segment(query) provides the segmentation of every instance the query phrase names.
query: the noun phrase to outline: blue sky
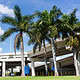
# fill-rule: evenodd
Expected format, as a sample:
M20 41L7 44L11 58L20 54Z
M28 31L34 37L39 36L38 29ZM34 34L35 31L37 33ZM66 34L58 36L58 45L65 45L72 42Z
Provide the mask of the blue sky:
M79 19L80 17L80 0L0 0L0 17L3 17L1 16L6 15L14 17L14 15L13 11L14 5L17 5L15 4L19 5L19 6L21 9L23 15L30 14L34 13L36 10L40 10L41 11L45 10L45 9L49 11L52 7L54 5L55 5L59 8L60 8L63 13L69 13L75 8L79 9L78 10L76 14ZM14 39L16 34L14 34L6 40L4 42L0 43L0 53L3 53L14 52L14 46L13 48L14 44ZM24 42L25 46L24 47L25 51L30 51L32 49L32 45L30 46L27 45L27 42L29 38L24 35ZM10 26L11 28L11 26L4 24L0 23L0 35L4 33L4 31L6 31ZM9 47L11 46L11 48ZM11 42L11 45L10 44Z

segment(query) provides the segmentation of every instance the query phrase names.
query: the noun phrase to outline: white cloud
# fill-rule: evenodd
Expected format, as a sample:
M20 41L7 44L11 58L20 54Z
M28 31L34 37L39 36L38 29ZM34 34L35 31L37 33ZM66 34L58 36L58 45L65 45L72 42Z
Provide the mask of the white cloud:
M4 32L5 31L1 29L1 26L0 29L0 34L1 36Z
M13 17L14 17L14 14L13 9L11 9L6 6L2 4L0 4L0 15L7 15Z
M0 48L0 52L2 52L2 48Z

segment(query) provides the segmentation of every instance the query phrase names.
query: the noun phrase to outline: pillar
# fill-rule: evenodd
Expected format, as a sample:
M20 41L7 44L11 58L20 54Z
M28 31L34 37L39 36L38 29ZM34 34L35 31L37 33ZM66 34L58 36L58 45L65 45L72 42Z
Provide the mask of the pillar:
M32 72L32 76L35 76L35 72L34 61L32 61L31 64Z
M5 72L6 66L5 68L6 64L5 66L5 61L3 61L2 66L2 77L5 77Z

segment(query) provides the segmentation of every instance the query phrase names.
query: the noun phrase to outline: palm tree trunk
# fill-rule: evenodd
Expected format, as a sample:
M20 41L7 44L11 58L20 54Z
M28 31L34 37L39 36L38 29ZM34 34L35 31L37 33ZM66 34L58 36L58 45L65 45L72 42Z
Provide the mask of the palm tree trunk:
M52 37L51 39L51 45L52 49L53 59L55 71L53 72L55 72L55 76L58 76L59 75L58 72L56 60L56 52L54 43L54 39Z
M75 68L76 72L76 76L79 76L78 64L77 55L76 57L77 51L75 51L77 50L73 51L74 63Z
M79 75L77 76L80 76L80 56L79 51L77 57L79 58L77 59L78 69Z
M37 75L35 74L35 70L34 61L32 61L31 64L32 72L32 76L33 76Z
M23 41L23 37L21 32L21 38L22 36L21 43L21 58L22 68L22 72L21 76L25 76L24 71L24 50Z
M48 69L47 60L45 58L45 65L46 77L48 74Z
M44 48L44 52L45 56L44 54L45 61L45 65L46 77L48 74L48 70L47 59L46 53L47 53L46 49L45 42L43 42Z

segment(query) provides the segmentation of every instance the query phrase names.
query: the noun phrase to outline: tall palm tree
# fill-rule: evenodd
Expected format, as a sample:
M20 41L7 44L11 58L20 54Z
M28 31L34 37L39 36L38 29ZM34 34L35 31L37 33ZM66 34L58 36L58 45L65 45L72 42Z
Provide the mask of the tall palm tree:
M66 41L66 45L69 46L70 46L70 50L74 51L73 52L74 64L76 72L76 76L79 76L80 74L79 67L78 62L79 64L78 57L80 56L78 56L80 49L79 45L80 47L80 42L79 44L80 40L79 41L80 38L77 38L77 36L73 37L74 36L69 36L68 40Z
M54 39L58 33L57 30L56 26L58 25L57 21L59 17L60 17L62 13L61 13L60 9L59 9L55 6L53 6L52 11L51 9L49 14L47 10L44 10L42 13L38 12L38 18L39 18L37 22L37 26L36 24L37 28L35 31L37 31L33 34L37 37L36 38L34 38L34 42L35 42L36 42L33 49L37 47L34 47L39 45L37 44L36 43L38 42L35 41L35 39L38 41L40 47L38 48L41 48L40 44L41 45L43 42L45 51L44 53L46 53L45 43L44 43L46 39L50 40L48 41L51 42L52 49L53 59L54 64L55 68L55 75L58 76L58 72L56 62L56 52L55 48ZM38 36L37 34L38 31ZM40 40L37 40L38 39Z
M77 31L79 31L78 27L79 28L80 27L80 23L76 17L76 9L74 9L72 13L68 15L63 15L61 21L61 23L62 21L61 26L58 26L62 28L60 28L61 30L59 31L62 31L63 35L63 37L68 37L69 36L68 40L67 41L67 45L70 46L73 52L74 56L74 64L76 72L77 77L79 74L78 63L77 59L77 55L79 51L79 38L77 38L78 34L77 36ZM68 32L69 35L67 35Z
M59 75L58 72L56 60L56 50L54 41L56 41L54 39L56 38L59 32L58 31L58 27L57 26L59 25L59 21L58 23L60 17L62 14L61 10L59 9L55 6L53 6L52 11L51 9L49 14L50 18L50 25L49 23L50 33L49 31L50 35L49 33L51 39L51 43L52 49L53 59L55 71L55 76L58 76Z
M16 32L17 32L17 34L15 38L14 45L14 49L16 54L16 48L19 49L21 48L21 56L22 70L22 76L24 76L24 52L23 39L23 33L27 32L28 27L31 21L31 16L22 16L21 11L19 7L19 6L16 5L14 8L14 13L15 17L13 18L14 17L5 16L0 20L2 21L0 22L5 23L10 25L13 26L6 31L4 33L1 37L0 35L0 41L3 41L7 38L12 34Z
M43 13L43 14L39 15L41 22L45 22L44 26L46 26L48 30L47 33L46 33L51 41L50 41L51 42L51 47L52 47L53 61L54 62L54 67L55 67L55 76L58 76L57 64L56 64L56 48L55 48L55 44L54 43L55 40L54 39L55 39L55 37L57 37L58 34L57 25L58 25L58 20L59 18L62 15L62 12L60 11L60 9L57 8L56 6L53 6L52 10L50 10L50 12L49 12L45 10ZM46 15L48 15L46 16ZM45 25L45 24L47 24ZM47 25L47 26L46 25Z
M29 34L30 39L28 43L30 45L31 44L35 45L33 47L33 51L35 54L36 49L39 48L39 52L43 46L44 50L44 55L45 65L46 75L48 75L48 71L47 62L47 58L46 54L47 54L46 46L45 42L48 41L50 44L50 40L47 34L45 33L48 33L48 28L46 24L44 24L46 23L41 21L41 20L38 20L38 21L34 23L30 31L29 32L30 36ZM45 12L41 13L44 14L44 13ZM44 27L44 25L45 25L45 26Z

